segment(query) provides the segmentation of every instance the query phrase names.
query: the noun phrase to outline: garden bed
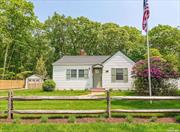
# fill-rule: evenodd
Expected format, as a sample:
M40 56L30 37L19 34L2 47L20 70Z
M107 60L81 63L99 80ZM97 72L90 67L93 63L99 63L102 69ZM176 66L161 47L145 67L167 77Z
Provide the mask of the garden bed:
M77 118L75 121L75 123L94 123L98 122L111 123L124 123L129 121L125 118ZM164 117L162 118L156 118L158 119L153 122L160 123L176 123L176 119L171 117ZM20 124L37 124L41 123L41 120L39 119L20 119ZM57 123L64 124L69 123L67 118L56 118L54 119L48 119L47 123ZM151 123L150 118L133 118L132 123L136 123L134 124L141 123ZM10 124L13 123L13 120L1 119L0 120L0 124L8 124L6 123Z

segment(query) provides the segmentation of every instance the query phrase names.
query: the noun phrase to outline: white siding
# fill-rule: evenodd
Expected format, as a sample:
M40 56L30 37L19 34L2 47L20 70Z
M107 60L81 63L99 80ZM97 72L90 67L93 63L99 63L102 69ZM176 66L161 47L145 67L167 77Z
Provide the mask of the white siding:
M176 85L179 91L180 89L180 78L176 79L170 79L169 82L175 85L175 87Z
M56 88L60 90L68 89L81 90L87 88L92 88L92 74L91 70L92 72L91 66L53 66L53 79L56 83ZM87 79L67 80L66 77L66 69L89 69L89 78Z
M125 90L132 89L133 81L132 77L131 79L131 74L132 68L134 64L133 62L129 61L130 60L125 57L121 55L123 54L117 53L115 55L110 58L110 59L106 61L108 62L105 62L103 66L104 66L103 69L102 82L103 88L109 89L107 88L118 89ZM128 81L127 83L119 82L111 82L111 68L128 68Z

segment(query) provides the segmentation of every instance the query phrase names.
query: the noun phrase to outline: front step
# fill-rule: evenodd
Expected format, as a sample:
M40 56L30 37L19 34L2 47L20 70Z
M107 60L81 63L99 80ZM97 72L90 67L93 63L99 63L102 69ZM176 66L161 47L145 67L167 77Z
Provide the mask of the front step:
M94 92L105 92L106 91L105 88L93 88L89 91Z

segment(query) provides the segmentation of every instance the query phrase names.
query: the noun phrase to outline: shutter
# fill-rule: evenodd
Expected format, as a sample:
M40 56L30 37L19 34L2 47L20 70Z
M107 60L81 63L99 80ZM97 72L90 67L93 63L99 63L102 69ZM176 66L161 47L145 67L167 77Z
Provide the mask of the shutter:
M69 80L70 80L70 69L67 69L66 72L66 79Z
M124 82L128 82L128 68L123 68L123 80Z
M113 68L111 70L111 80L112 82L116 82L116 70L117 69Z
M84 72L84 78L87 79L88 79L88 69L85 69Z

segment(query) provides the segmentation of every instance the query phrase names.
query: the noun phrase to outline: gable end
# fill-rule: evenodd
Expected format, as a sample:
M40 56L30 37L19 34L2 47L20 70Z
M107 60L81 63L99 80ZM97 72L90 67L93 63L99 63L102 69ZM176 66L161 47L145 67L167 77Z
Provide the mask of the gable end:
M113 55L107 59L101 64L104 64L106 63L110 60L112 60L110 59L117 55L121 56L126 60L132 65L136 64L135 63L135 62L125 55L120 51L117 52Z

